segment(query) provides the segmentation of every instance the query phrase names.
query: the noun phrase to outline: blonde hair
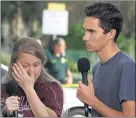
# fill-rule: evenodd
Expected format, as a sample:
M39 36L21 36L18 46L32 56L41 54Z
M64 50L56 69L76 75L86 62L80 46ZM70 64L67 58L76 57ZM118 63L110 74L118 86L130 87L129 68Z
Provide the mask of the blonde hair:
M21 52L28 53L35 56L41 60L42 64L42 68L40 76L37 81L44 82L55 81L60 84L57 80L50 75L44 67L45 60L45 56L44 51L42 47L35 39L29 37L26 37L22 38L20 40L16 41L13 47L12 53L8 69L8 73L7 74L4 78L4 81L1 83L6 83L11 80L13 79L12 72L12 66L15 62L16 64L16 62L19 57L19 55Z

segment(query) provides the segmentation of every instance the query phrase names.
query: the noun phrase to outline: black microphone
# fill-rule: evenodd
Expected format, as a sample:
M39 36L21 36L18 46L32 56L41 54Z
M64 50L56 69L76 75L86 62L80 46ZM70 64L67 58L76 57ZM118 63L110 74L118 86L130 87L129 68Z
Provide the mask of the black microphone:
M88 85L88 83L87 79L88 81L87 76L88 72L90 69L90 63L88 59L84 57L82 59L81 57L78 61L78 65L77 63L79 72L81 72L82 76L82 80L83 84ZM88 115L89 109L87 104L85 102L84 104L84 108L85 116L88 117Z
M6 93L10 96L17 96L18 94L18 87L17 83L13 80L9 81L6 85ZM13 111L13 115L14 117L18 117L18 111Z

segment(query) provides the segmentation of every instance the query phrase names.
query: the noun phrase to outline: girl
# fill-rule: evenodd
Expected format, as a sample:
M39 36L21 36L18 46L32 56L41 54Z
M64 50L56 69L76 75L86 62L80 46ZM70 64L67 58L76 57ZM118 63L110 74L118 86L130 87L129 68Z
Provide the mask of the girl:
M8 72L1 87L2 91L1 95L2 115L7 117L8 116L12 116L13 112L13 111L17 110L18 112L18 116L21 117L50 117L48 116L60 117L62 112L63 106L63 93L62 89L60 85L52 76L47 73L43 66L44 64L45 59L44 52L41 46L36 40L29 38L23 38L20 40L15 42L12 53ZM6 86L7 82L13 80L11 79L15 80L18 86L18 96L8 96L6 92Z

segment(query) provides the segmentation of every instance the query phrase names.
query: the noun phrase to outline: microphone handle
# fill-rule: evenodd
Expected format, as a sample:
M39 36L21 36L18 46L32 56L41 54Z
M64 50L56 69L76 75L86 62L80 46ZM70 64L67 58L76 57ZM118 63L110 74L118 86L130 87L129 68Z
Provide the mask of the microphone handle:
M88 105L85 103L84 102L84 107L85 117L88 117L88 111L89 113Z
M82 76L82 80L83 84L87 85L88 82L87 75L88 72L81 72Z
M13 110L13 115L14 117L18 117L18 111L16 109L14 112ZM11 94L14 96L17 96L17 94L15 93Z
M88 81L87 74L89 72L84 72L80 73L82 74L82 80L83 84L87 85ZM84 104L84 107L85 117L88 117L88 113L89 111L88 106L85 102Z
M13 115L14 117L18 117L18 111L13 111Z

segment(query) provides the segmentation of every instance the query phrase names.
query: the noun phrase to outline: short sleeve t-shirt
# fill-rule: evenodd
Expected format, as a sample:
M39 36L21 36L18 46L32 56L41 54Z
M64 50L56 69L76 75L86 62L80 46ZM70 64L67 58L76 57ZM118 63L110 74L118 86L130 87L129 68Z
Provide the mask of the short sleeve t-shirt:
M135 63L128 55L121 51L119 52L106 62L104 63L99 62L94 66L93 71L93 81L95 92L96 97L105 104L109 107L113 109L118 111L122 111L121 103L124 101L128 100L135 101L136 96L135 85ZM92 115L93 117L97 117L101 116L98 112L93 109L92 111Z

